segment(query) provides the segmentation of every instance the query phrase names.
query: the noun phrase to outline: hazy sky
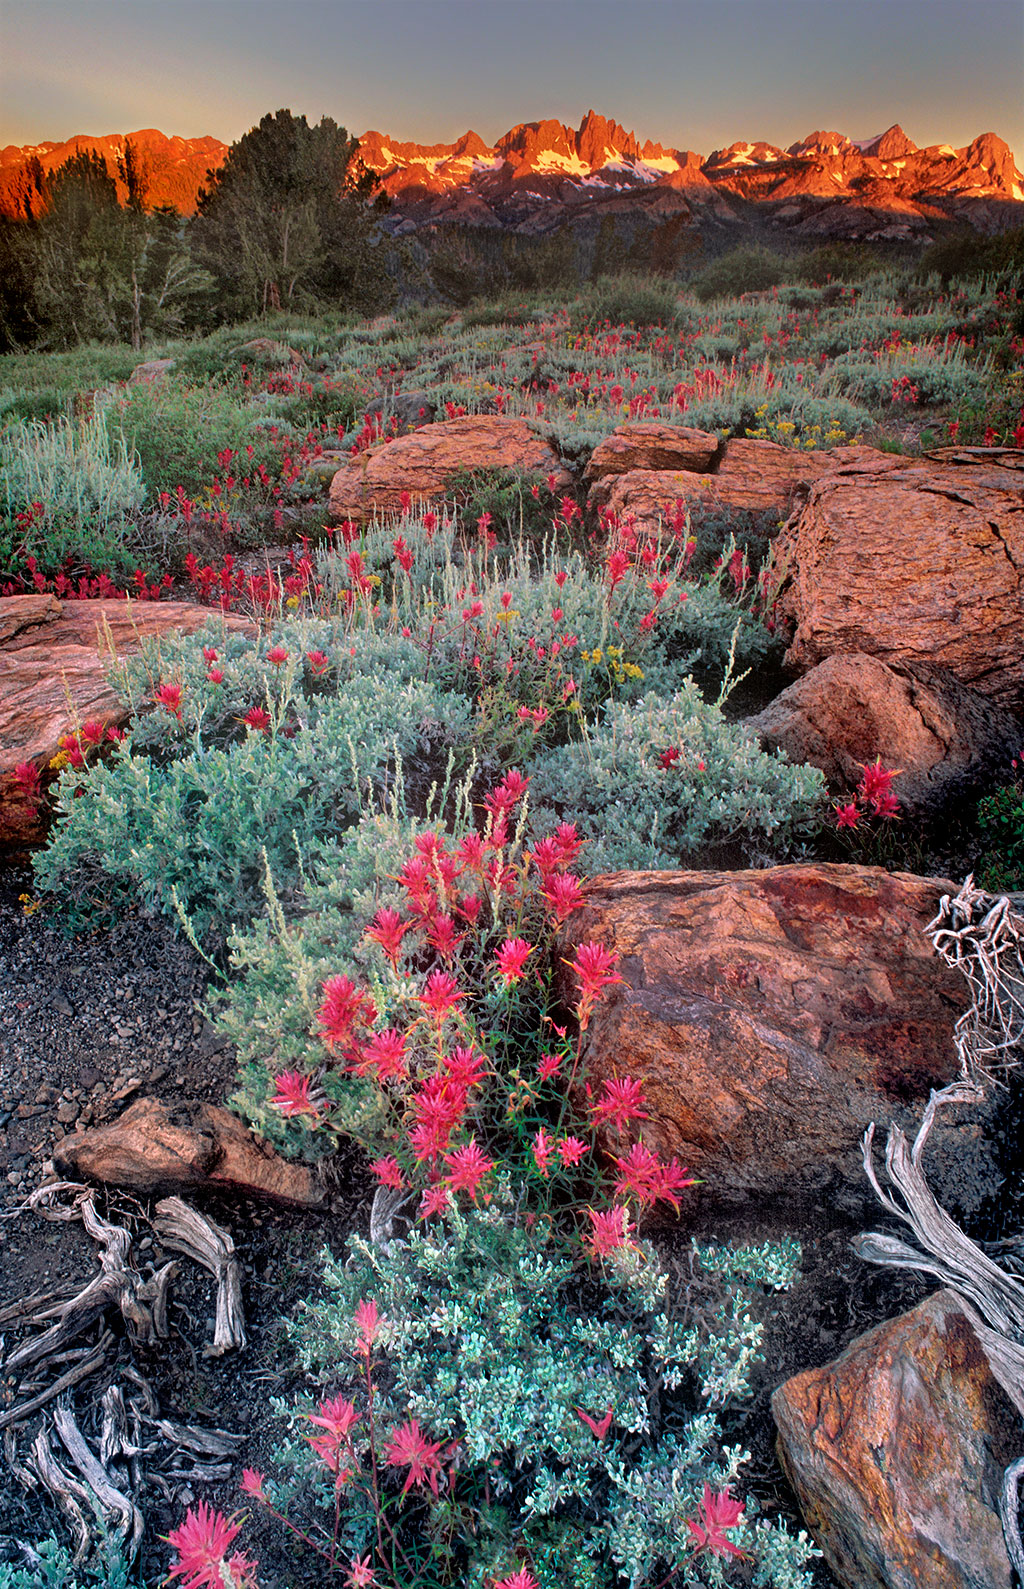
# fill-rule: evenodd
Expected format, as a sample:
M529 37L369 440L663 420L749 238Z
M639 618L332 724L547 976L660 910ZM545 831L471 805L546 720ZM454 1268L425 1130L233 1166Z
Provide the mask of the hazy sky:
M762 138L784 146L815 129L838 129L857 139L872 136L898 120L915 142L965 144L982 131L995 131L1024 159L1024 0L623 0L222 0L0 0L0 146L156 127L167 133L235 140L264 114L285 107L314 121L327 113L355 134L374 127L399 139L449 142L471 126L490 142L515 123L550 116L575 126L590 106L644 137L705 154L733 140Z

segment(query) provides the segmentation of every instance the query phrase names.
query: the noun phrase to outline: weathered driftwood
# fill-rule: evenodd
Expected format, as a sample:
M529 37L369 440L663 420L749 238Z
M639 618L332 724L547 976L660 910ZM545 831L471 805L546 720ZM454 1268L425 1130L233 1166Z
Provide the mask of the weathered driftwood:
M89 1235L100 1244L100 1273L74 1296L46 1307L33 1316L33 1323L55 1317L56 1323L12 1352L4 1365L7 1373L15 1373L33 1363L51 1359L114 1306L118 1308L133 1339L150 1343L158 1334L166 1334L166 1289L173 1272L162 1271L146 1283L131 1261L131 1235L127 1230L102 1219L96 1212L93 1192L74 1183L60 1183L39 1189L22 1207L33 1207L45 1218L66 1221L80 1219ZM53 1203L52 1194L59 1191L72 1191L76 1194L70 1206Z
M85 1439L69 1409L59 1407L54 1410L54 1424L67 1452L107 1518L115 1537L123 1543L130 1560L134 1559L141 1543L144 1526L142 1515L131 1499L118 1488L108 1470L98 1459Z
M0 1415L0 1431L19 1423L36 1412L48 1402L87 1378L101 1367L114 1340L113 1333L105 1331L99 1342L88 1354L44 1390L13 1406Z
M953 1029L963 1076L967 1080L992 1079L994 1071L1015 1063L1013 1049L1024 1041L1024 918L1007 896L994 897L977 888L970 874L956 896L942 895L938 913L925 929L939 957L963 974L972 992L972 1004Z
M216 1356L236 1347L245 1347L246 1341L242 1304L240 1267L231 1237L212 1220L198 1213L178 1197L170 1197L158 1202L153 1225L165 1246L184 1253L208 1269L217 1281L217 1291L214 1342L204 1348L205 1355Z
M1024 1582L1024 1543L1021 1538L1018 1510L1019 1506L1019 1483L1024 1471L1024 1455L1006 1468L1001 1489L999 1507L1004 1537L1011 1563L1020 1582Z
M910 1227L925 1252L883 1233L862 1233L853 1244L859 1256L869 1261L932 1273L945 1285L971 1300L989 1327L1017 1344L1024 1343L1024 1284L993 1261L961 1231L958 1225L935 1200L921 1168L921 1156L941 1104L979 1102L981 1090L971 1083L957 1083L932 1094L912 1149L900 1127L890 1127L885 1154L886 1172L901 1201L897 1201L880 1187L873 1160L874 1124L864 1137L864 1169L880 1203L889 1213ZM1020 1397L1024 1401L1024 1379Z
M62 1467L53 1454L46 1431L41 1429L36 1437L28 1460L45 1487L52 1495L71 1523L77 1538L72 1558L74 1565L81 1565L88 1554L91 1542L91 1530L86 1522L82 1507L90 1505L89 1492Z

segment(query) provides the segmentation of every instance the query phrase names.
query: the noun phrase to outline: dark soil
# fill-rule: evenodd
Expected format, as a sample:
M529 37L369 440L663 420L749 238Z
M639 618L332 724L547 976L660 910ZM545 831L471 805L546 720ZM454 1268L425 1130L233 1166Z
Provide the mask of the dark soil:
M96 1270L95 1247L78 1224L50 1223L34 1211L15 1213L26 1194L48 1177L53 1143L76 1125L109 1119L140 1094L223 1101L234 1077L233 1052L197 1012L210 972L168 924L137 910L108 932L70 938L18 898L32 893L30 873L8 869L0 878L0 1305L69 1280L83 1285ZM230 1232L243 1263L248 1346L241 1354L205 1357L202 1345L212 1337L213 1284L206 1272L185 1260L171 1294L171 1338L154 1351L133 1347L124 1336L100 1375L72 1393L72 1404L87 1436L96 1432L99 1394L132 1361L151 1385L163 1417L245 1434L228 1479L148 1478L140 1496L147 1517L141 1581L155 1587L166 1573L170 1553L160 1537L181 1522L186 1506L200 1497L229 1514L241 1506L238 1484L244 1465L273 1471L273 1452L283 1427L269 1406L272 1396L290 1401L304 1386L292 1363L280 1323L317 1285L319 1251L326 1245L339 1253L352 1230L367 1230L371 1187L354 1156L338 1164L337 1189L327 1209L314 1213L286 1211L244 1200L209 1199L200 1206ZM775 1459L768 1401L773 1388L792 1373L827 1362L864 1330L921 1300L926 1284L860 1263L850 1251L851 1228L827 1207L791 1206L724 1216L701 1208L698 1191L689 1223L654 1233L671 1266L690 1238L762 1240L789 1230L804 1239L803 1278L769 1305L767 1355L754 1402L726 1415L726 1435L753 1453L747 1483L765 1508L801 1526L795 1502ZM243 1538L247 1552L259 1558L262 1589L305 1589L323 1582L317 1563L296 1556L277 1526L253 1515ZM0 1487L0 1561L21 1561L18 1544L66 1527L46 1497L26 1493L7 1473ZM149 1204L112 1191L97 1193L98 1212L134 1230L136 1259L143 1271L165 1260L148 1225ZM43 1419L41 1414L14 1428L17 1453L23 1457ZM0 1347L7 1352L22 1336L10 1326ZM835 1589L833 1578L819 1566L816 1582L823 1589ZM10 1401L12 1386L0 1377L0 1410Z

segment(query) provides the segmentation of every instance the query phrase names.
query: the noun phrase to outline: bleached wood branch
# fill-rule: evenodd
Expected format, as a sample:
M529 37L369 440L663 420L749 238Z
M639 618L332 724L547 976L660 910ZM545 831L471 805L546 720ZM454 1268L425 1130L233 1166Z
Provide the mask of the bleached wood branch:
M241 1271L231 1237L212 1220L193 1209L178 1197L169 1197L158 1202L153 1225L165 1246L185 1253L210 1271L217 1281L214 1343L203 1348L206 1355L217 1356L236 1347L244 1347L246 1343L241 1292Z
M935 918L924 928L941 960L964 975L972 992L972 1004L953 1029L962 1075L968 1079L993 1079L993 1072L1016 1062L1012 1051L1024 1041L1024 919L1007 896L992 896L977 888L970 874L956 896L943 895Z

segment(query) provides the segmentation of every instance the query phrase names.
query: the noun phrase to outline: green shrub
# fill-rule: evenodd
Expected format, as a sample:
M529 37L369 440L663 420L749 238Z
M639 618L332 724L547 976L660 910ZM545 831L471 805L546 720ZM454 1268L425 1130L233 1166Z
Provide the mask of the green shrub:
M76 1566L70 1550L52 1533L32 1546L22 1543L20 1547L27 1562L25 1567L0 1562L0 1589L130 1589L141 1588L141 1582L114 1538L101 1537L99 1549L86 1563Z
M540 752L531 766L534 821L543 829L545 807L553 819L574 821L590 842L586 863L595 872L679 866L710 842L737 841L749 854L762 855L768 844L780 851L816 813L824 796L824 781L817 768L790 765L783 757L762 752L747 728L727 722L718 707L705 702L690 680L669 700L650 694L632 706L610 700L598 725L587 732L584 742Z
M789 262L766 250L742 247L731 250L709 264L695 276L689 284L691 290L701 302L705 302L769 290L788 279L791 269Z
M669 284L635 276L603 276L569 307L569 322L571 330L578 331L605 325L631 325L637 328L672 325L678 303L678 290Z
M981 841L986 846L980 865L980 881L982 886L995 892L1014 892L1024 890L1024 754L1014 762L1014 769L1020 768L1014 782L999 789L979 803L978 814Z
M801 279L809 284L819 284L831 281L861 282L878 270L881 262L878 251L868 244L834 242L820 246L808 252L799 262L796 268ZM789 296L788 301L795 301Z
M751 1250L694 1248L685 1296L669 1296L668 1278L650 1245L635 1241L610 1253L600 1277L579 1277L571 1252L531 1234L504 1185L485 1209L450 1207L446 1219L382 1250L353 1237L344 1265L325 1253L324 1300L303 1305L292 1331L303 1370L329 1395L351 1396L361 1418L343 1445L348 1478L339 1486L344 1560L363 1554L419 1561L422 1585L481 1588L528 1565L540 1589L611 1589L625 1581L641 1589L677 1572L692 1586L730 1583L719 1557L697 1549L691 1529L707 1484L714 1493L735 1484L748 1454L724 1444L713 1408L749 1391L749 1372L760 1356L761 1326L753 1321L761 1295L792 1283L799 1251L791 1240ZM285 1477L259 1480L265 1503L303 1522L334 1512L329 1441L314 1450L308 1417L321 1415L316 1404L277 1405L291 1416L293 1436L280 1452ZM809 1589L810 1541L766 1520L755 1520L749 1512L729 1533L746 1555L744 1582L779 1589ZM399 1510L397 1476L379 1461L387 1440L409 1418L446 1458L436 1498L422 1480ZM388 1497L389 1529L381 1549L375 1524L374 1494ZM373 1301L378 1322L356 1325L356 1305ZM371 1451L366 1417L368 1386L379 1444ZM611 1428L600 1436L593 1427L608 1414Z
M139 709L139 671L159 655L162 671L149 677L149 699L157 700L162 686L181 692L178 711L156 705L105 762L61 772L56 808L58 820L47 848L35 859L40 886L73 898L81 879L79 913L91 899L105 908L132 888L168 914L184 909L200 933L212 928L222 936L236 922L248 922L261 907L266 863L283 888L295 885L314 841L341 834L359 815L368 785L379 792L396 757L413 757L421 778L443 765L448 746L468 738L468 706L428 682L402 680L402 646L390 681L370 672L342 678L335 666L327 688L297 652L281 667L239 653L239 639L222 644L217 659L224 683L208 682L201 654L206 635L180 641L172 679L173 643L148 652L121 677L125 696ZM245 723L243 712L254 709L265 717L265 728Z
M0 540L10 544L9 556L20 552L20 560L33 555L44 572L55 571L69 559L90 563L94 568L130 572L135 566L136 517L146 495L138 460L122 437L111 439L101 413L76 425L66 418L51 424L16 423L0 431Z
M193 386L171 382L133 387L116 412L108 416L111 427L119 424L127 447L138 457L142 474L152 499L165 491L173 493L179 485L192 500L203 500L220 471L216 454L229 449L244 458L249 443L256 448L246 470L276 464L277 452L269 438L254 425L255 414L227 389L213 385Z

